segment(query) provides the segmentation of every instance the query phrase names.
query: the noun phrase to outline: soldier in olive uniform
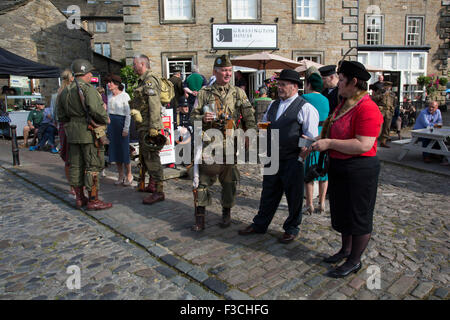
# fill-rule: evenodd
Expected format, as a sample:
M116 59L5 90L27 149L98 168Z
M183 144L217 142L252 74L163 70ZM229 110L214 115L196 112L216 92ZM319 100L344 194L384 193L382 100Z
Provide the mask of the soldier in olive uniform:
M139 137L139 145L144 163L140 164L145 166L149 175L148 187L141 191L153 193L142 200L144 204L152 204L161 201L165 199L163 188L163 172L159 154L164 144L162 145L149 143L151 140L161 136L161 130L163 127L161 112L162 108L160 100L161 86L161 80L160 76L150 70L150 62L148 57L144 55L139 55L134 58L133 64L135 72L139 75L138 85L135 89L133 99L130 104L132 109L132 114L139 113L142 119L137 120L136 124Z
M256 128L254 113L252 106L243 90L230 84L232 76L232 65L228 57L224 55L215 59L213 75L216 77L216 81L212 86L202 88L199 92L191 116L191 121L202 121L202 127L203 131L213 128L221 129L224 133L223 127L216 119L223 114L223 118L227 120L229 126L231 121L232 130L241 126L245 129L252 129ZM221 199L222 209L222 221L220 226L224 228L229 226L231 222L231 217L230 212L235 203L236 187L239 180L239 174L238 170L234 164L199 164L199 182L197 190L198 198L198 205L195 217L195 224L192 228L193 231L202 231L205 227L205 207L211 203L211 197L208 188L213 185L218 176L220 182L222 186L222 194ZM204 106L210 106L214 105L214 112L204 112Z
M384 81L386 82L382 82L383 89L378 91L375 95L374 100L379 107L384 119L383 125L379 135L380 147L391 148L385 143L388 141L392 118L395 110L395 98L396 98L395 94L391 91L392 83L388 81Z
M98 210L110 208L113 204L104 202L98 199L99 181L99 172L101 172L104 166L104 150L103 146L96 147L93 132L88 129L88 122L86 116L87 109L94 122L99 125L103 135L109 120L100 95L90 82L94 68L89 61L82 59L78 59L73 61L71 68L76 79L61 92L57 102L57 116L60 122L64 122L64 127L69 147L69 177L70 185L74 188L76 195L76 203L77 207L81 207L87 204L87 210ZM85 197L83 187L87 188L89 195L88 199ZM85 106L81 103L84 96ZM78 83L81 93L78 91L77 83Z

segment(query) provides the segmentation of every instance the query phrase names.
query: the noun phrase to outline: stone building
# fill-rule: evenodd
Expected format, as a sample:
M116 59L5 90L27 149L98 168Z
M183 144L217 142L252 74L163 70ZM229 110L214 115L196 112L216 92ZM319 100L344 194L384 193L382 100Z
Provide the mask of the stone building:
M123 0L123 8L125 28L125 51L127 64L131 64L133 55L139 52L148 55L152 61L152 68L166 77L170 77L174 65L182 65L185 77L191 73L193 65L198 65L201 73L208 77L212 74L212 67L215 57L224 54L235 56L249 54L262 51L269 51L287 58L298 60L305 58L324 64L336 64L350 48L349 59L356 59L358 20L358 8L357 1L328 0L281 0L277 1L257 0L218 0L213 2L206 0L155 0L151 1ZM257 89L264 79L264 72L244 72L253 90ZM260 47L256 49L254 43L245 40L253 37L259 41ZM266 36L262 37L256 35L265 32Z
M358 61L382 69L386 79L394 82L394 89L401 101L406 97L414 99L418 98L423 92L416 82L417 76L435 74L441 76L448 77L449 24L450 1L432 0L402 0L398 1L378 0L359 0L359 9ZM439 95L441 100L445 99L444 92ZM377 81L376 77L371 81Z
M0 6L0 46L16 54L28 59L51 66L57 66L62 72L65 68L69 68L72 61L77 58L84 58L92 61L92 51L90 46L91 36L88 32L82 29L69 29L67 23L66 17L48 0L12 0L10 1L1 1ZM47 100L50 95L56 91L59 85L57 79L43 79L34 81L35 86ZM7 85L8 83L2 82L1 85Z
M122 1L118 0L51 0L55 6L56 6L69 18L75 14L79 14L83 27L93 35L91 43L93 51L97 53L118 61L125 58L124 41L124 29L123 16Z

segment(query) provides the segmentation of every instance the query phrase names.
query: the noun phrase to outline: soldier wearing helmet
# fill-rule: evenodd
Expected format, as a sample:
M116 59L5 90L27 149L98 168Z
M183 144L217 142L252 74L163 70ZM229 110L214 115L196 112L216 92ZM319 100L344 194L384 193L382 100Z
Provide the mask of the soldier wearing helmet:
M94 68L89 61L82 59L77 59L72 62L71 68L72 72L75 77L74 81L64 89L58 97L56 110L58 119L63 123L69 146L68 156L70 165L69 170L69 177L70 185L74 188L76 195L76 206L79 208L86 205L88 210L100 210L112 207L112 204L104 202L98 199L99 183L99 172L104 168L104 150L103 146L96 147L95 142L95 137L92 131L88 129L87 114L97 125L105 125L110 121L106 112L103 106L103 102L101 97L97 91L90 83ZM84 187L88 192L88 199L84 193Z

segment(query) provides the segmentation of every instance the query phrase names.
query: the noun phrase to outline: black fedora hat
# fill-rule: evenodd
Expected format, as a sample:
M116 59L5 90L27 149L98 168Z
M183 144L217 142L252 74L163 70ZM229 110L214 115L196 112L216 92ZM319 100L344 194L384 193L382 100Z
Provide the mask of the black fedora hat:
M294 82L298 84L300 87L301 83L300 79L300 75L297 71L289 69L283 69L280 74L278 78L274 78L277 80L282 80Z

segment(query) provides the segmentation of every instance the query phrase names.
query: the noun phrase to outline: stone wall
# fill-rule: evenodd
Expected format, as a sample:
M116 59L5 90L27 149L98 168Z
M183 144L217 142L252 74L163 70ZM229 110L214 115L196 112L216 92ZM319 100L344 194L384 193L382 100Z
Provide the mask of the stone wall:
M67 29L65 16L48 0L33 0L24 5L0 15L0 47L4 48L16 54L28 59L51 66L58 66L62 72L65 68L69 68L72 61L77 58L84 58L92 61L92 52L90 43L91 39L91 35L87 32L81 29ZM36 82L45 98L48 100L51 94L57 90L58 86L58 79L43 79Z
M447 60L448 52L448 45L446 50L442 47L445 42L442 31L444 20L443 13L448 12L448 4L446 9L442 4L446 1L434 0L430 1L416 0L403 0L399 1L381 0L359 0L359 27L360 31L358 40L360 44L365 44L365 16L370 6L378 6L384 16L384 45L392 45L405 46L406 28L406 15L412 15L425 16L425 22L424 39L423 44L431 46L428 56L428 62L427 69L429 74L434 73L442 74L447 72L443 62Z
M189 24L161 24L159 14L159 0L148 1L132 0L123 0L124 10L125 36L125 50L128 64L132 64L132 58L135 53L142 53L148 55L152 61L154 70L158 72L164 72L162 65L162 53L194 54L201 71L205 76L211 75L214 58L219 55L227 54L229 50L221 50L211 53L211 24L210 19L214 17L214 24L227 23L227 0L221 0L215 1L213 6L209 0L195 0L195 23ZM306 52L311 51L323 53L322 64L336 64L352 45L355 49L357 45L357 1L328 0L323 2L325 6L324 23L293 23L293 0L280 0L278 1L262 1L261 24L278 24L278 50L273 53L289 58L294 58L294 51ZM231 54L240 55L252 53L256 51L233 50ZM350 53L350 59L356 59L356 49Z
M125 57L124 40L124 24L122 19L103 19L99 18L98 20L88 20L88 31L93 34L92 45L92 50L95 50L94 43L110 43L111 49L111 58L115 60L119 61ZM95 32L95 21L106 21L107 25L107 32Z

